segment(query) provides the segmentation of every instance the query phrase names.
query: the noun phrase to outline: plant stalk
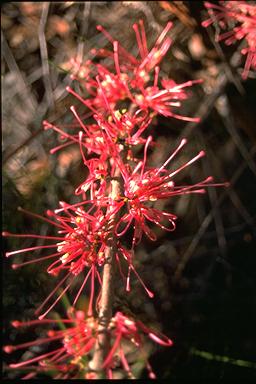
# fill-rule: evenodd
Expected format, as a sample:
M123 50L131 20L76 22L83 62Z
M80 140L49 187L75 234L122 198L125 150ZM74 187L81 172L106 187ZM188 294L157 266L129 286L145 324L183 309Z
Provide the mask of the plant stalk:
M115 264L115 255L117 248L117 243L113 229L108 240L109 245L106 249L105 254L105 263L103 268L102 285L101 297L99 305L98 324L98 336L95 347L93 358L89 364L90 369L95 373L97 379L105 378L105 371L102 367L107 354L110 348L110 340L108 327L112 316L112 311L114 296L114 286ZM114 200L121 195L121 186L120 181L116 179L111 180L111 192L110 197ZM113 216L110 220L109 226L113 228L119 215L114 213Z

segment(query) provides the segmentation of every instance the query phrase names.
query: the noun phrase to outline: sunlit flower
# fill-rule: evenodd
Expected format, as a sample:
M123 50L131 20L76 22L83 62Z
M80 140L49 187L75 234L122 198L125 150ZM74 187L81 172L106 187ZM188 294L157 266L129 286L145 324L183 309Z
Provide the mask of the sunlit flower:
M180 120L198 122L200 121L200 118L195 117L195 118L184 116L179 115L173 112L173 107L181 107L181 101L187 99L188 95L183 88L192 86L194 84L203 82L200 80L189 81L185 83L181 84L176 84L173 80L169 79L163 79L162 81L163 89L161 89L156 85L144 89L142 88L140 89L141 93L135 95L136 104L137 103L141 109L151 109L157 113L164 116L169 117L173 117Z
M34 357L21 359L23 360L19 362L10 364L9 368L21 371L26 370L27 374L21 378L26 379L36 378L38 374L43 373L52 375L54 379L64 379L95 378L95 373L90 371L88 363L91 359L98 334L98 321L92 317L85 317L83 310L76 311L71 307L68 311L68 317L64 319L49 319L35 320L23 322L13 320L12 325L16 328L50 325L51 328L45 331L47 336L17 345L6 345L3 348L6 353L11 353L18 350L25 350L37 346L44 352ZM103 363L102 369L104 369L109 379L113 378L113 373L116 369L123 370L129 378L135 378L126 355L127 345L129 345L129 355L139 352L145 362L150 378L156 378L148 361L144 348L146 338L150 339L162 346L172 346L173 342L164 335L145 326L141 321L137 321L128 317L121 312L117 312L110 322L108 328L110 344L110 348Z
M28 349L31 347L39 346L46 351L37 356L23 360L17 363L11 364L8 366L21 372L25 370L30 372L21 379L29 379L35 377L40 373L51 374L54 379L76 379L83 378L83 373L87 372L88 368L87 363L86 356L93 350L97 335L97 321L92 317L86 318L83 311L77 311L75 312L70 310L68 313L68 318L62 319L47 319L27 321L28 322L13 321L12 325L16 328L51 325L51 329L46 332L47 336L36 339L32 341L16 345L8 345L4 346L4 350L7 354L19 350Z
M49 218L42 216L20 209L20 210L45 222L54 226L57 230L58 236L51 236L32 234L14 234L7 232L3 232L3 236L25 238L32 238L42 239L53 242L53 244L30 247L6 253L6 257L38 250L42 251L50 249L55 249L54 253L17 264L13 264L13 270L29 264L41 262L51 259L56 260L48 266L47 271L51 276L56 276L65 271L65 275L38 309L37 310L38 314L45 305L66 281L66 287L50 307L38 318L43 318L57 303L76 279L78 275L80 276L84 274L83 282L72 304L76 303L84 288L90 276L91 282L91 288L88 314L92 316L93 310L93 304L95 288L95 278L101 284L101 278L97 268L102 266L105 260L105 251L107 244L109 233L109 226L110 216L104 214L100 208L94 209L93 215L85 211L82 206L85 202L71 205L60 201L61 208L54 212L49 210L46 212Z
M112 56L114 60L117 74L125 73L129 73L129 77L131 80L132 87L137 87L143 85L149 81L149 72L157 66L162 60L166 54L171 44L171 37L166 37L172 26L172 22L168 22L156 41L153 47L149 52L147 42L143 20L139 20L139 24L134 23L133 28L135 32L140 58L135 57L122 47L122 45L112 38L112 36L100 25L96 28L102 32L113 45L114 49L114 55L112 52L104 50L93 50L93 53L104 56Z
M186 143L187 139L182 139L179 145L176 149L169 157L161 167L145 170L148 147L153 138L150 135L144 148L144 159L138 163L136 167L129 173L127 166L122 168L122 175L124 179L124 197L120 197L119 203L120 207L126 205L127 213L122 216L117 225L116 230L117 235L120 237L126 233L128 229L133 223L134 228L133 245L139 243L144 232L151 240L156 240L156 236L152 230L148 226L146 221L152 222L164 229L172 232L176 228L175 221L177 218L174 214L158 210L147 205L147 203L162 199L166 199L175 196L196 193L205 193L205 187L223 185L227 184L213 184L211 176L195 184L184 186L176 185L173 178L184 169L205 155L204 151L200 151L196 156L181 166L174 170L167 170L166 167ZM171 225L167 227L162 223L167 220Z
M143 347L145 342L145 336L149 338L160 345L165 346L172 346L173 342L168 338L166 336L147 327L141 322L130 318L118 311L115 316L111 321L109 326L111 334L112 345L111 349L106 358L103 366L106 368L110 368L115 367L116 363L114 357L116 354L123 368L127 373L128 377L135 378L132 372L127 358L125 355L125 351L124 347L127 342L135 347L135 352L137 349L144 355ZM145 357L146 366L148 370L149 376L152 379L156 377L147 359Z
M252 2L238 1L220 1L220 5L208 2L205 2L205 6L208 10L210 18L202 22L203 27L207 27L211 24L213 24L218 28L216 37L217 41L224 40L227 45L243 40L246 42L246 46L240 50L242 54L247 56L242 77L247 79L250 68L256 71L256 4ZM222 29L228 29L228 31L221 33Z

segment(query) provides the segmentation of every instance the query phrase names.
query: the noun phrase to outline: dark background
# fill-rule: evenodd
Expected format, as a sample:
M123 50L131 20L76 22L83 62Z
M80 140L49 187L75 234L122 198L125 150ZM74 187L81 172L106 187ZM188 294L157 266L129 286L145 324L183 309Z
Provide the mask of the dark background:
M182 174L183 182L192 183L212 174L217 182L230 181L230 188L212 188L207 195L184 196L163 203L158 206L178 215L177 230L171 234L155 228L159 240L153 243L144 239L137 251L137 268L146 284L155 292L155 298L151 301L134 278L132 285L133 289L129 297L118 284L115 309L131 312L146 323L162 331L175 342L172 348L153 347L150 361L158 377L173 380L215 380L230 379L239 381L256 379L255 314L256 254L255 250L256 178L255 150L256 146L255 113L256 97L255 74L250 73L246 82L240 79L245 58L239 61L239 44L229 47L214 42L214 28L203 29L200 24L207 16L202 1L148 2L31 2L7 2L2 5L2 99L3 159L2 181L3 191L3 230L20 233L31 232L44 234L52 232L47 226L18 212L16 207L21 206L41 215L47 208L56 209L59 200L72 201L73 190L86 176L77 147L71 147L49 157L49 149L56 145L57 139L53 132L43 132L41 124L44 119L65 123L70 116L68 110L75 100L67 94L64 87L70 83L68 61L77 55L85 57L90 48L108 45L107 41L96 29L96 24L101 24L128 49L137 52L132 24L143 17L149 46L153 46L155 40L168 21L172 19L174 26L170 32L173 43L161 66L162 72L179 83L194 79L202 78L205 82L190 89L191 95L179 113L190 116L201 116L201 124L189 124L173 119L158 117L151 132L162 150L150 156L151 164L161 164L176 146L180 137L188 137L188 143L177 161L185 162L203 148L208 156ZM10 259L3 258L3 344L19 343L31 340L31 332L12 329L9 322L16 319L29 319L34 316L34 311L57 283L45 273L45 265L37 264L14 271L10 268L13 261L22 261L22 256ZM7 370L5 365L21 358L23 351L4 356L4 378L17 377L17 373ZM22 241L3 238L3 248L10 250L32 245L30 240ZM58 311L65 313L61 303ZM252 363L249 368L243 361Z

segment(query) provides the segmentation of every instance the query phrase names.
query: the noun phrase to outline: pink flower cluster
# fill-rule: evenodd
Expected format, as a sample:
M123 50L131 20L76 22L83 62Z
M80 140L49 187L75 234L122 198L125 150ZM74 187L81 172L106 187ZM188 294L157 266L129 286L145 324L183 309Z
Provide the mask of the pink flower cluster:
M68 317L64 319L52 319L34 320L26 322L13 321L12 324L14 328L51 325L51 329L48 330L46 336L32 341L17 345L8 345L4 346L4 352L9 353L35 346L51 345L50 351L11 365L10 368L32 370L21 379L30 379L34 377L39 373L44 373L50 371L54 379L65 379L94 378L93 372L89 372L87 361L93 350L97 337L97 320L93 317L85 317L83 310L76 311L71 307L68 312ZM118 311L109 323L110 350L105 359L103 365L107 372L107 378L113 379L113 370L118 367L125 371L129 378L134 378L125 352L129 347L129 352L139 349L144 356L150 379L156 377L147 359L144 351L145 335L160 345L167 346L172 346L172 341L162 334L147 327L142 323L126 316ZM57 348L55 346L57 342L59 344Z
M68 86L67 91L80 101L79 107L71 106L73 121L70 125L61 128L51 122L43 121L44 128L53 130L58 133L61 143L50 151L53 153L73 144L79 145L83 162L88 171L88 176L73 192L82 199L73 205L60 201L60 207L53 211L48 210L44 216L29 212L21 208L21 211L53 226L56 234L51 236L31 233L19 234L4 232L2 236L36 239L44 239L48 244L25 248L5 253L7 257L39 250L48 253L35 259L13 264L13 269L33 263L51 261L46 270L50 276L62 276L57 285L36 311L40 319L25 323L15 322L15 326L54 323L54 320L46 319L47 314L51 311L79 276L82 283L76 293L72 305L75 306L90 277L90 295L87 317L78 310L72 318L60 321L71 326L64 330L52 330L48 332L48 337L17 346L6 346L5 351L10 352L16 349L47 343L54 340L62 341L62 346L58 349L11 366L12 368L33 367L37 362L33 376L42 371L53 370L57 372L55 378L77 378L84 371L88 378L93 376L84 365L88 354L92 355L97 335L97 304L101 299L102 276L101 272L106 260L107 249L115 242L114 260L118 267L127 291L130 291L130 276L132 271L145 289L150 298L154 295L144 284L134 266L135 248L145 234L150 240L156 240L156 235L151 227L152 223L168 231L175 231L177 216L173 213L154 208L154 201L172 198L183 194L205 193L206 187L221 185L214 184L211 176L192 185L181 185L176 182L176 175L205 156L202 150L188 161L177 167L173 161L188 141L184 138L161 166L149 167L147 163L147 155L149 148L155 145L153 137L146 132L152 120L157 114L189 121L198 121L198 119L175 114L172 108L181 106L181 102L189 96L184 89L201 80L193 80L177 85L174 80L166 78L160 79L161 73L159 65L171 45L171 39L167 36L172 24L168 23L151 50L148 49L143 22L134 25L140 58L135 57L129 53L100 26L98 28L112 44L113 50L101 49L91 52L98 58L108 58L110 62L109 66L97 63L90 59L83 63L72 60L73 70L72 77L74 82L78 81L82 89L82 96ZM169 346L173 343L169 339L150 330L140 322L130 319L118 311L111 320L108 328L112 342L103 366L110 379L115 366L114 359L117 354L121 366L129 377L133 376L124 352L123 342L127 341L140 349L143 343L142 333L162 345ZM112 180L118 180L120 187L120 194L113 197L111 190ZM123 244L128 232L132 235L131 245ZM55 299L55 295L64 283L65 288ZM155 377L147 361L150 378ZM125 108L120 108L120 102L125 103ZM49 308L40 313L47 303ZM138 157L141 149L144 157ZM125 274L123 260L127 265Z
M254 2L242 1L219 1L220 5L213 3L205 2L205 6L208 10L210 18L202 22L203 27L207 27L213 23L219 30L217 30L217 41L224 40L227 45L230 45L238 41L244 41L245 45L241 50L241 54L247 56L242 77L247 79L250 68L256 71L256 5ZM228 30L225 32L221 33L220 30Z

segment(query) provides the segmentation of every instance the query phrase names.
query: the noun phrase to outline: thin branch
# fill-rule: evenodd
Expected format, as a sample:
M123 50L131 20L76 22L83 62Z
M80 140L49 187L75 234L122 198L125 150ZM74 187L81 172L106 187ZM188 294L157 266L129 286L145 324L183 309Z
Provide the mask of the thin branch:
M218 243L222 256L226 255L227 248L227 244L224 231L224 227L222 217L220 213L219 205L217 203L217 198L216 187L215 189L214 187L209 189L208 194L209 192L209 197L213 210L213 214L216 231L217 235ZM210 167L209 161L207 157L206 157L204 162L203 163L203 169L205 173L205 175L208 175L212 173ZM203 134L199 131L198 135L200 143L204 143Z
M84 40L88 30L90 13L91 9L91 2L87 2L87 0L84 4L84 7L82 20L83 20L82 24L81 33L82 41L81 41L78 42L77 57L78 62L81 63L83 59L84 54L85 42Z
M28 85L25 81L16 62L11 50L5 37L3 32L1 30L1 39L3 51L3 55L10 71L11 72L15 73L17 80L17 90L21 97L22 98L26 97L27 101L28 100L32 110L33 112L36 108L36 103L35 99L29 89Z
M216 104L216 108L223 119L226 128L241 155L247 163L247 164L250 169L254 174L256 177L256 167L255 162L251 158L247 149L239 134L239 133L236 127L236 124L232 115L229 104L228 99L226 95L222 95L219 101L221 102L217 103Z
M191 242L189 246L183 255L176 269L173 280L175 283L179 280L186 265L197 246L200 240L206 231L211 222L213 218L213 213L216 207L220 205L225 199L227 197L228 191L224 191L221 195L217 200L215 206L211 210L202 223L198 231ZM235 173L231 180L231 183L233 186L240 177L248 165L244 162L238 169ZM250 153L251 157L256 151L256 145L251 149Z
M112 317L112 311L114 295L114 285L115 263L115 256L117 248L116 240L113 228L118 218L118 214L114 214L109 224L112 228L111 234L109 238L109 245L106 250L105 255L106 260L103 269L103 273L101 297L99 306L98 325L98 338L96 344L93 358L89 365L90 369L96 373L98 379L103 378L104 374L104 370L101 368L109 350L110 344L109 332L108 329L109 323ZM115 179L111 181L112 190L111 193L111 197L114 201L121 193L121 182Z
M51 83L50 76L50 71L48 59L47 42L46 44L45 29L49 10L50 2L45 2L43 5L42 13L40 21L39 29L38 30L38 34L42 64L43 76L45 88L46 93L49 106L52 108L54 107L54 102Z
M188 138L193 131L195 127L197 127L204 122L211 112L218 98L223 94L225 89L229 82L229 79L226 73L225 68L226 68L223 63L219 68L220 75L217 77L215 89L211 91L210 95L205 97L204 101L201 103L198 109L195 114L195 116L200 117L200 123L194 122L190 122L186 125L179 138L184 137ZM237 67L240 60L240 56L236 51L231 58L230 62L233 67Z

